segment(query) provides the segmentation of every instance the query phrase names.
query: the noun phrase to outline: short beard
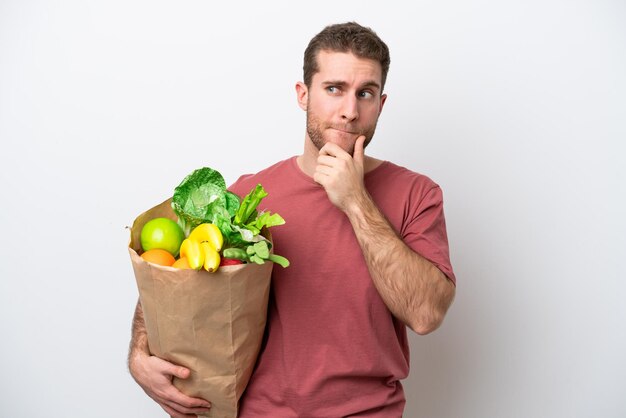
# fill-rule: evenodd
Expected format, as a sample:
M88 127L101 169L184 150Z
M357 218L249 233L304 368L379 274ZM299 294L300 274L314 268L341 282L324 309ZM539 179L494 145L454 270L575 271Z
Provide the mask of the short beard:
M309 111L307 111L306 129L308 135L315 147L319 150L326 144L327 140L324 139L323 134L325 129L334 127L331 125L325 125ZM362 147L365 149L373 137L376 127L376 122L371 128L356 134L357 138L363 134L365 137L365 141ZM354 144L350 144L350 149L345 150L351 155L354 156Z

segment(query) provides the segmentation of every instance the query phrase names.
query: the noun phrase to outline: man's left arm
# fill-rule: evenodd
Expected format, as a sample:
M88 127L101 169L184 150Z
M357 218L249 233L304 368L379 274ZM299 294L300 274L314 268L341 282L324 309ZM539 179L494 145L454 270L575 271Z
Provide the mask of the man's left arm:
M334 144L326 144L321 150L314 179L324 187L332 203L344 212L349 219L361 248L374 284L384 302L394 316L402 321L418 334L426 334L438 328L454 298L455 286L436 266L407 246L397 234L368 194L363 184L363 136L357 140L353 157Z

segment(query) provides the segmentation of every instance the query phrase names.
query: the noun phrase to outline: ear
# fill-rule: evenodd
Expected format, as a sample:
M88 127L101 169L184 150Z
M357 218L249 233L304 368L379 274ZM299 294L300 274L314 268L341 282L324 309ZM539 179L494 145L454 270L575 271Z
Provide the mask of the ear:
M306 85L302 82L297 82L296 87L297 99L299 107L303 110L306 111L308 106L308 89Z
M386 93L381 96L380 108L379 109L379 115L378 113L379 117L381 113L382 113L383 107L386 101L387 97Z

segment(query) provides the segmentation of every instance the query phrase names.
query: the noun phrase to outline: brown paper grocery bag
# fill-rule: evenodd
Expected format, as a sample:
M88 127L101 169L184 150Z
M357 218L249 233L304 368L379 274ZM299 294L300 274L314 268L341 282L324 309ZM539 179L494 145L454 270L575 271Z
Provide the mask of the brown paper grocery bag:
M265 327L271 275L273 263L224 266L214 273L204 271L182 270L147 263L141 257L140 235L143 225L152 218L166 217L176 220L169 199L137 217L132 227L129 251L142 305L151 354L192 370L188 379L174 379L174 385L187 395L206 399L213 404L207 417L220 418L233 418L237 416L238 402L249 380L259 352Z

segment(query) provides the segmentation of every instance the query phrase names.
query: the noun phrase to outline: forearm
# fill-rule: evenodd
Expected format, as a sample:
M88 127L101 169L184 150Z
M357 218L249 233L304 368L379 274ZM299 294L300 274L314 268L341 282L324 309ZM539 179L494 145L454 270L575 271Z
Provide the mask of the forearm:
M132 323L131 338L129 349L128 360L129 367L132 375L132 365L133 357L144 354L149 355L149 351L147 334L144 319L142 307L140 302L138 299Z
M403 242L366 192L345 209L361 248L374 284L384 302L394 316L402 321L417 333L425 334L434 330L440 325L454 297L455 287L438 268L425 258L416 253Z

